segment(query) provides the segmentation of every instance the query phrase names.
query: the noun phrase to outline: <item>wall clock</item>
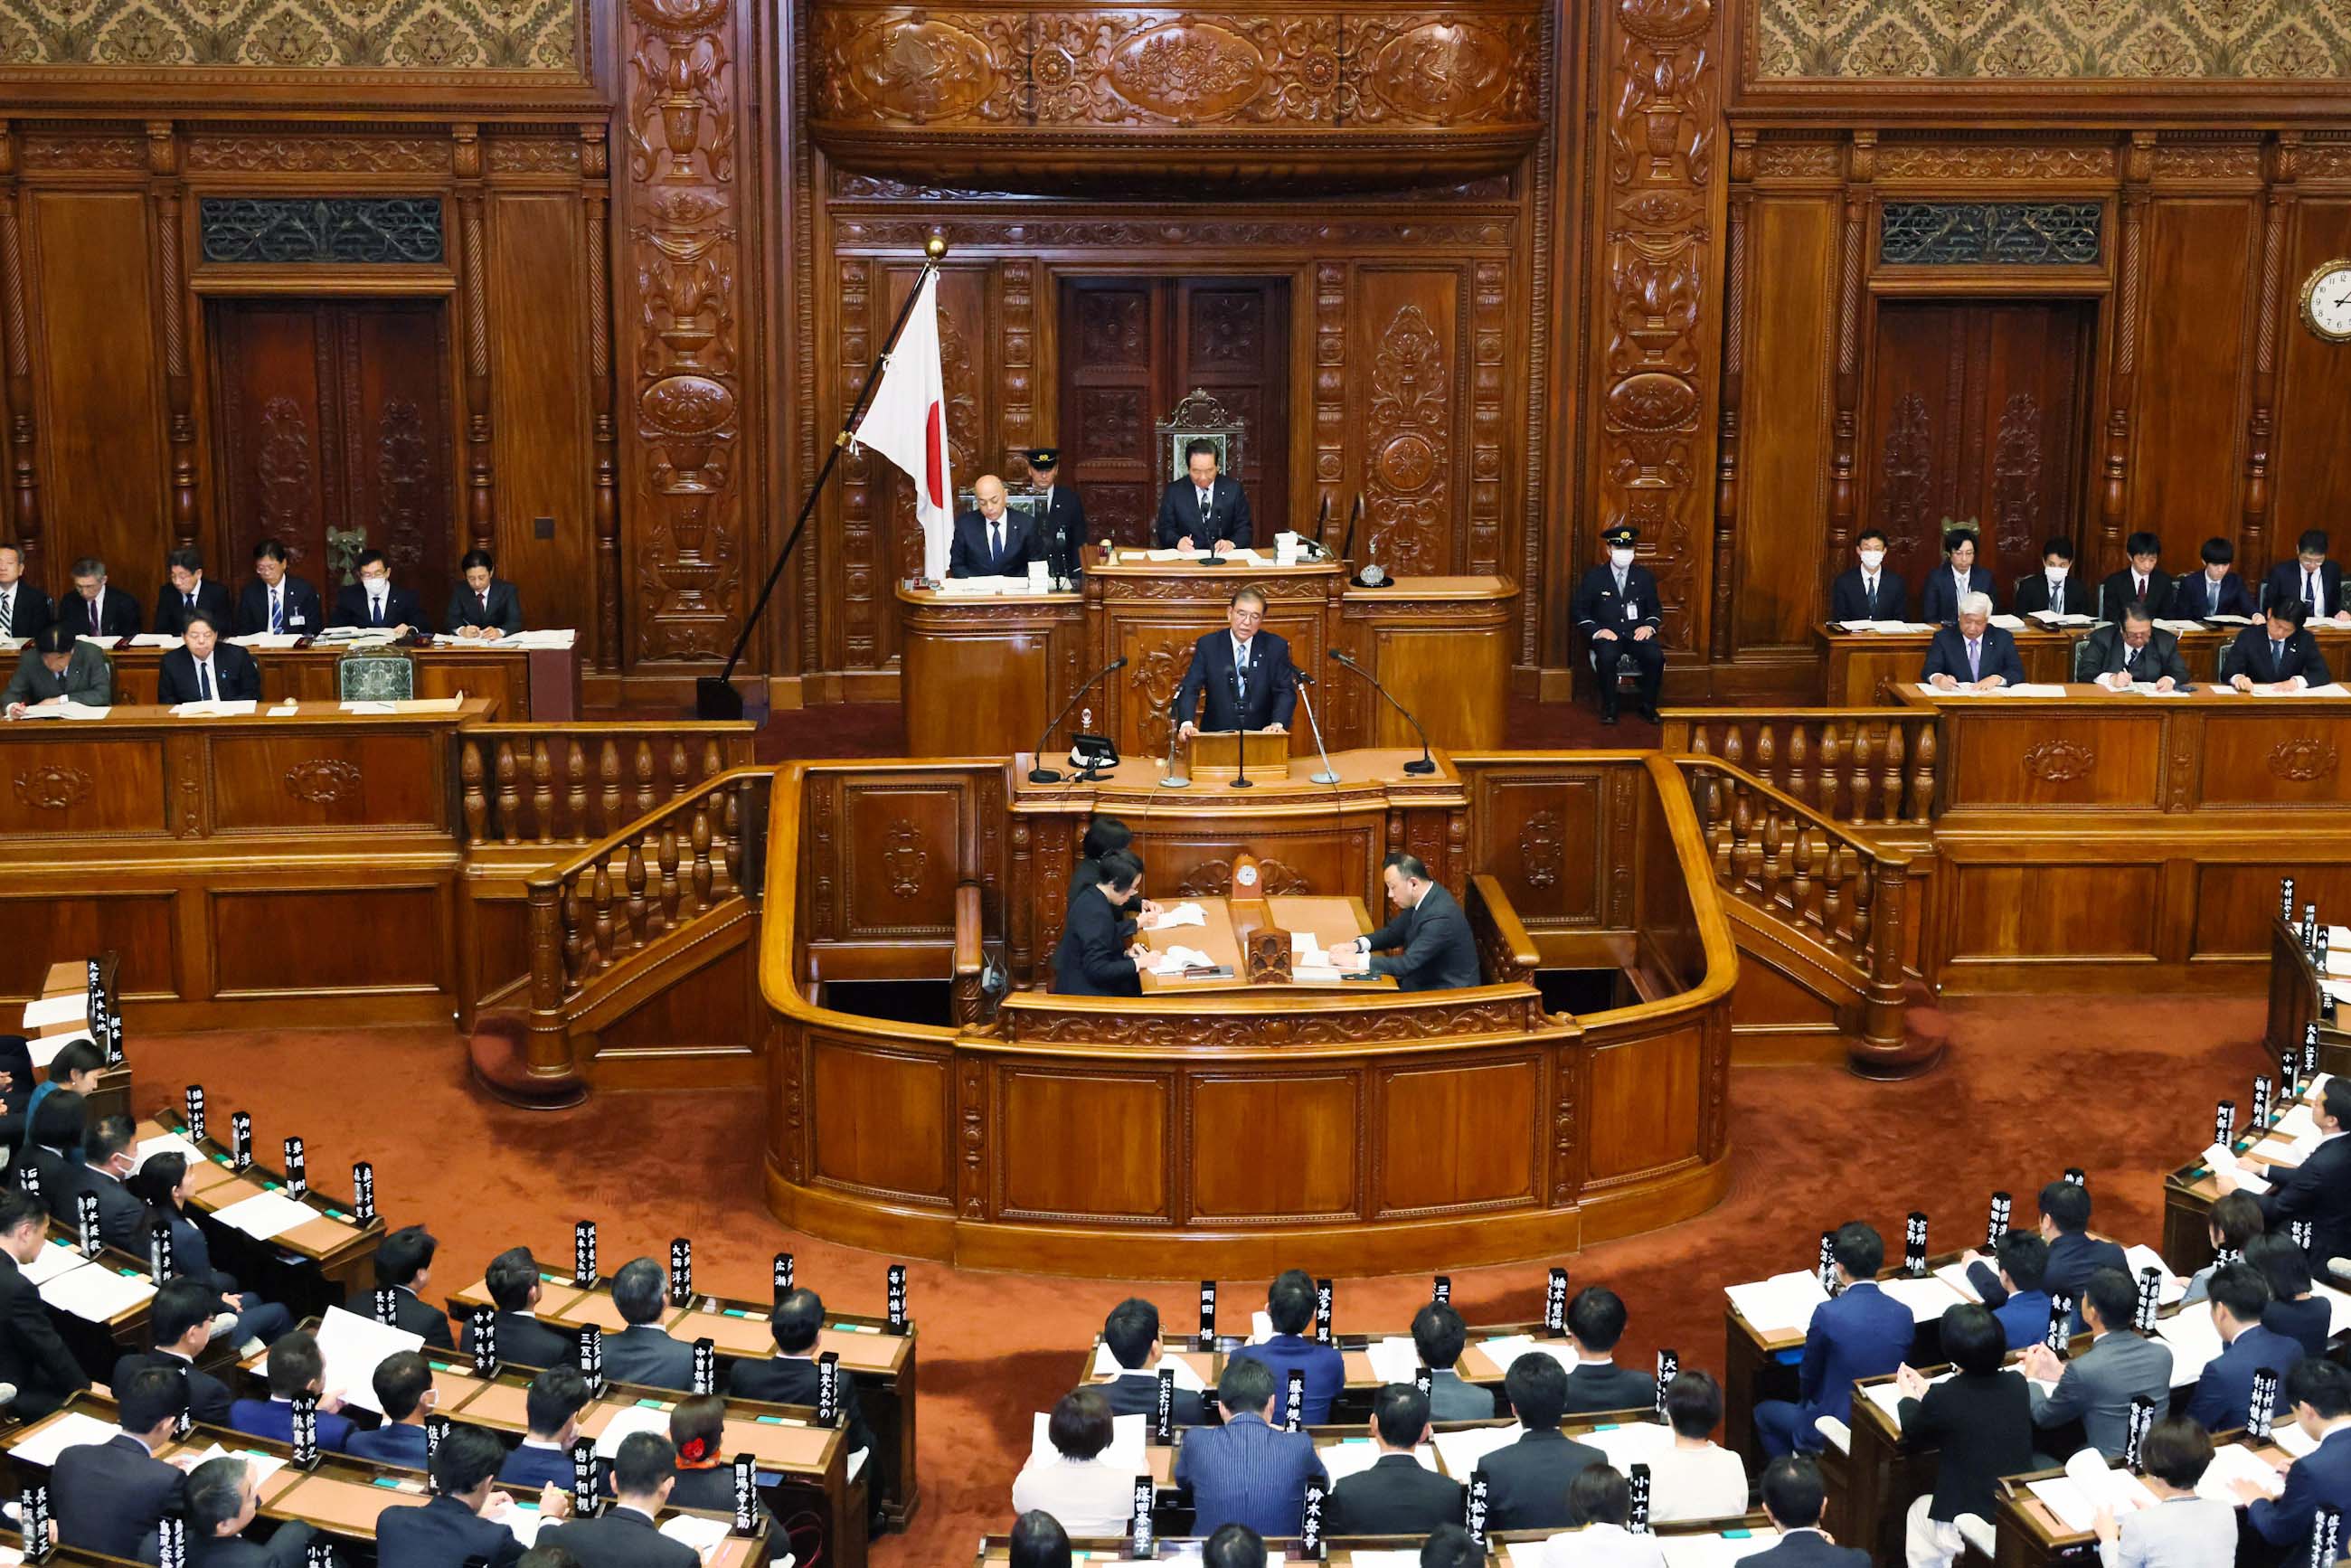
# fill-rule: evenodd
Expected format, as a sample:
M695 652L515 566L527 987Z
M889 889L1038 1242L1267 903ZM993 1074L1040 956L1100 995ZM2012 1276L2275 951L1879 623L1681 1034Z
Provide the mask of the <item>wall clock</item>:
M2301 290L2301 313L2304 324L2313 334L2333 344L2351 343L2351 258L2338 258L2323 263L2314 269Z

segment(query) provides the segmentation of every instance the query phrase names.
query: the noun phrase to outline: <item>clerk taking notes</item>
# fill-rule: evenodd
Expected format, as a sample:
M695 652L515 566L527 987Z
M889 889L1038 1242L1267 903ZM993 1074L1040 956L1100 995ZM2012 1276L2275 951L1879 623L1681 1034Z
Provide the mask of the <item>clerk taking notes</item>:
M2005 630L1989 625L1992 604L1988 593L1971 592L1959 598L1957 627L1942 627L1934 634L1921 676L1938 691L1990 691L2006 685L2023 685L2023 670L2012 637Z
M8 719L21 718L27 708L39 705L54 706L68 703L100 708L110 704L112 690L112 669L103 651L93 643L81 642L61 623L52 622L33 637L20 656L18 665L0 699Z

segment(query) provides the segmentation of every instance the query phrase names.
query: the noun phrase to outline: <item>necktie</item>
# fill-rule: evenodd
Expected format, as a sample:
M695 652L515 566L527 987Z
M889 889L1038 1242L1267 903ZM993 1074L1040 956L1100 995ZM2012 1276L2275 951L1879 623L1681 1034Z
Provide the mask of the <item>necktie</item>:
M89 599L87 602L89 623L89 634L95 636L102 634L102 589L99 594Z
M0 594L0 637L10 636L13 619L13 591Z
M1621 601L1628 596L1628 583L1626 574L1620 570L1615 575L1616 589ZM1630 608L1628 604L1627 609L1628 616Z
M1971 681L1980 678L1980 644L1978 640L1971 639L1967 642Z
M2273 671L2282 674L2283 643L2281 640L2272 640L2273 654Z
M282 633L284 624L282 589L272 589L270 595L270 632Z
M1236 647L1235 677L1237 696L1245 701L1249 669L1249 643L1238 643Z
M991 565L1001 566L1004 552L1003 526L1000 519L991 525L990 532L991 549Z
M486 625L488 620L487 597L486 589L480 593L481 608Z
M2304 597L2313 614L2317 613L2319 609L2319 591L2317 588L2315 573L2305 571L2304 576Z
M2135 664L2137 649L2126 643L2125 650L2125 667L2127 672L2135 669Z
M192 591L185 595L185 608L192 613L195 608L195 595Z
M1198 493L1199 501L1200 519L1204 525L1210 521L1212 507L1212 490L1201 489Z
M198 664L200 683L200 700L209 702L213 700L214 695L209 661Z
M371 596L371 622L372 626L381 627L386 625L384 601L381 597Z
M1875 615L1877 588L1876 579L1874 574L1865 578L1865 607Z

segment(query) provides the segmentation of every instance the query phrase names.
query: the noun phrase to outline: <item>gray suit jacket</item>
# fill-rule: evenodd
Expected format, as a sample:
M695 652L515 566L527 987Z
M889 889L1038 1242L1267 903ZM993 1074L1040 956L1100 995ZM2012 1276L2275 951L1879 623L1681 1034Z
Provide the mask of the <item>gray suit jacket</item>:
M1406 990L1474 988L1483 983L1474 938L1459 904L1441 883L1432 883L1417 906L1398 912L1395 917L1367 939L1371 973L1395 976L1400 988ZM1395 956L1381 956L1387 947L1403 949Z
M693 1347L653 1324L637 1324L601 1339L601 1367L605 1376L616 1382L680 1391L692 1387Z
M2178 685L2189 684L2191 677L2179 653L2177 637L2158 628L2150 630L2148 643L2132 673L2136 678L2152 683L2168 674ZM2117 624L2095 629L2086 639L2076 668L2086 678L2125 670L2121 627Z
M62 676L51 674L37 648L28 645L22 651L16 670L0 697L0 707L17 703L34 704L61 695L75 703L94 706L108 706L112 697L112 669L104 651L90 643L78 643L73 647L67 670Z
M1431 1376L1430 1417L1432 1421L1482 1421L1491 1419L1495 1413L1495 1397L1492 1390L1464 1381L1456 1371L1433 1369Z
M2128 1421L2133 1399L2143 1396L2155 1401L2159 1415L2168 1407L2172 1355L2169 1346L2127 1331L2112 1331L2100 1337L2089 1349L2069 1361L2053 1393L2044 1395L2036 1385L2032 1389L2032 1416L2035 1427L2046 1428L2079 1418L2088 1441L2110 1459L2121 1457L2126 1448Z

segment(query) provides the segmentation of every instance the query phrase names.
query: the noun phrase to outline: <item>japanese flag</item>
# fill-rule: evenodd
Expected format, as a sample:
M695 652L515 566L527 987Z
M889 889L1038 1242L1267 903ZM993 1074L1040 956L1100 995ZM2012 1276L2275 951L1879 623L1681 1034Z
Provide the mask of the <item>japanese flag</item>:
M924 577L936 580L946 576L953 521L953 486L945 420L944 392L936 304L936 273L926 273L894 349L885 359L879 387L854 434L854 440L875 450L909 476L914 485L917 514L925 541Z

